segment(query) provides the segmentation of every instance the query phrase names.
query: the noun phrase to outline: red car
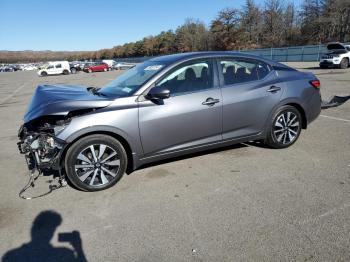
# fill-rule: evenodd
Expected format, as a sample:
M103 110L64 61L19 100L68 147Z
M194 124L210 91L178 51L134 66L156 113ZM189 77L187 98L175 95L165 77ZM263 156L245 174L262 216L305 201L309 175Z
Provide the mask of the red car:
M109 66L106 64L101 62L97 62L97 63L90 64L85 66L83 70L83 71L88 73L95 72L107 71L109 70Z

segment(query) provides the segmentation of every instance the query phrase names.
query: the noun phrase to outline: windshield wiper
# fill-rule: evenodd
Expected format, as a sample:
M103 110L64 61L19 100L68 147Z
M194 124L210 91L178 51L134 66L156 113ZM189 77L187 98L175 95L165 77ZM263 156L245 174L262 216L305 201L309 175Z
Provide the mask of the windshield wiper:
M88 87L87 90L89 91L94 95L103 96L107 96L103 93L98 91L102 88L96 87Z

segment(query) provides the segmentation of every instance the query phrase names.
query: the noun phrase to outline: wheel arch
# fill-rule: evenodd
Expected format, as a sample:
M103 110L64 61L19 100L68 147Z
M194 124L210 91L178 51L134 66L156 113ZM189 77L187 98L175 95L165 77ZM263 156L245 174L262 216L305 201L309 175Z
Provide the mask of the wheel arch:
M288 100L283 100L274 107L271 111L268 119L269 119L266 123L265 130L267 130L269 126L268 125L272 119L275 113L279 108L283 106L288 105L295 107L300 113L302 118L302 129L307 129L307 124L308 124L306 112L302 105L297 101L296 101L293 99L286 99Z
M128 159L127 164L127 169L126 173L128 174L137 168L137 160L136 156L133 152L130 142L123 136L115 132L113 132L109 130L91 130L75 136L74 136L60 154L59 165L64 168L64 162L67 152L71 146L81 139L88 136L93 135L99 134L100 135L106 135L114 138L120 142L124 148L127 154Z
M301 115L302 119L302 128L305 129L307 128L307 119L306 114L304 109L300 104L296 103L292 103L294 102L290 103L288 103L284 105L289 105L294 107L298 110Z

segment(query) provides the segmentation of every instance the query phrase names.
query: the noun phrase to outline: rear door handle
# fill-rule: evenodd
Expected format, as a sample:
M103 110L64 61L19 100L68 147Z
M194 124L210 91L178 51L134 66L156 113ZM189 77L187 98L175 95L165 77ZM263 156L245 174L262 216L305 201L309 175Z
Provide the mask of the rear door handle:
M221 101L219 99L215 99L210 97L205 100L207 101L202 102L202 105L205 105L212 106L217 103Z
M272 86L266 91L269 92L274 93L281 90L281 88L276 86Z

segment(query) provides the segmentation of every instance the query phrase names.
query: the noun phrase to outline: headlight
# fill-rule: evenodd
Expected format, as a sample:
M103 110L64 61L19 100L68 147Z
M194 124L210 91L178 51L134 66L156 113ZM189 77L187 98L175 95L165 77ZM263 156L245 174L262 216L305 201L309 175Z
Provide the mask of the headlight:
M54 129L54 132L55 136L56 136L64 130L67 126L68 125L60 125L56 126L52 129Z

